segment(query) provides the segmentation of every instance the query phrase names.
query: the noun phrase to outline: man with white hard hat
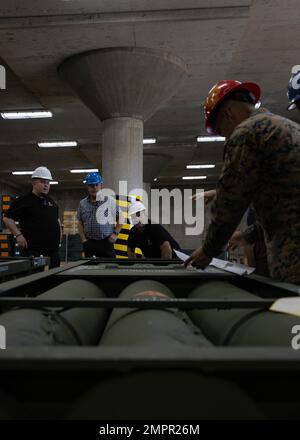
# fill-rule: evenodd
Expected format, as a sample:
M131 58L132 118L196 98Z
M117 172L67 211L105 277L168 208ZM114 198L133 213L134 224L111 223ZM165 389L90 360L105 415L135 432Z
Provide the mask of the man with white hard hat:
M32 175L32 189L29 193L14 200L9 209L5 214L3 220L5 225L15 236L18 244L21 249L22 256L37 256L42 255L50 257L50 263L49 268L57 267L60 265L59 252L59 245L61 241L61 227L58 206L48 194L50 189L50 181L53 181L52 176L48 168L42 166L35 169ZM20 226L15 225L17 220Z
M136 258L135 248L141 249L144 257L147 258L156 258L169 259L176 258L174 250L181 250L179 245L165 228L159 224L153 224L147 215L145 206L140 201L135 201L129 206L128 215L133 225L130 231L128 239L128 258Z

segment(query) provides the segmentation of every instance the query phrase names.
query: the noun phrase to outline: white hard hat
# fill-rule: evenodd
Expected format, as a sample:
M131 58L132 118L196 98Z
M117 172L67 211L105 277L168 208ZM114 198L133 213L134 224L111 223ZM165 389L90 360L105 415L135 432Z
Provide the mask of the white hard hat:
M142 202L136 201L129 206L128 213L129 217L130 216L136 213L147 209L145 207Z
M51 173L48 168L42 166L35 169L32 175L32 179L37 178L48 180L53 180Z

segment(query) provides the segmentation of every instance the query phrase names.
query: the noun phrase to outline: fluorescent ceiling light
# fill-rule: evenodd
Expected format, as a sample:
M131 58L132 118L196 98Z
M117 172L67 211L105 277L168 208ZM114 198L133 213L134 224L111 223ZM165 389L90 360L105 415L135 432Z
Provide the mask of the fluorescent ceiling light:
M38 146L41 148L49 148L66 147L74 147L78 145L77 141L56 141L52 142L52 141L50 142L38 142Z
M50 181L50 183L49 181L50 185L56 185L60 182L56 181Z
M100 171L97 169L73 169L69 171L72 173L83 173L96 172Z
M185 180L200 180L205 179L208 177L206 176L183 176L182 179Z
M215 168L215 164L202 165L194 164L190 164L192 165L187 165L186 168L189 169L204 169Z
M7 112L1 112L1 117L4 119L25 119L44 118L50 118L53 116L52 112L48 111L24 111L16 112L11 111Z
M225 137L217 136L198 136L197 138L197 142L218 142L225 141Z
M33 171L12 171L12 174L15 175L32 175L33 173Z
M156 142L156 138L147 138L143 139L143 144L155 144Z

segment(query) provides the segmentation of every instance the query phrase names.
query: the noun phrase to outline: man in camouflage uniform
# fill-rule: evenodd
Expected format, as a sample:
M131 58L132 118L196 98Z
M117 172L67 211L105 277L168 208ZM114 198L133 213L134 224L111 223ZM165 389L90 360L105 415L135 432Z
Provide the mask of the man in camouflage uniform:
M272 277L278 280L300 284L300 126L263 108L255 109L255 105L260 99L260 88L255 83L241 83L237 81L220 81L210 91L205 104L206 126L209 133L216 133L226 137L223 169L216 188L217 194L212 209L212 218L203 247L196 250L186 262L202 268L206 267L213 257L217 256L230 238L247 208L252 203L256 211L257 217L264 230L270 273Z

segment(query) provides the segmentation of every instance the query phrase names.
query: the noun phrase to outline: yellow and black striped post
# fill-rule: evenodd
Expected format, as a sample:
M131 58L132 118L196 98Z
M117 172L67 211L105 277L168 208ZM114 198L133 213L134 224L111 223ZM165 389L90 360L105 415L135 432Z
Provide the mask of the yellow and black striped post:
M114 247L116 254L116 259L128 259L127 252L127 244L129 233L131 226L128 216L128 207L132 201L132 197L124 196L116 196L116 203L122 210L125 221L119 234L116 243L115 242ZM140 249L136 248L135 253L143 255ZM139 201L143 200L138 196L134 198Z

